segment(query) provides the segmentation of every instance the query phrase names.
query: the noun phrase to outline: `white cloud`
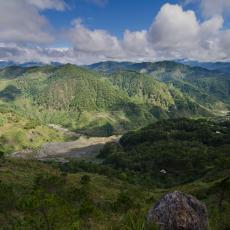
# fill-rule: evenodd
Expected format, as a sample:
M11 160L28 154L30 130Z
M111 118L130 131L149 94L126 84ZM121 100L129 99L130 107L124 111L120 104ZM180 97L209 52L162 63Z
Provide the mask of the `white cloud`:
M0 42L33 43L39 44L50 43L52 42L54 38L50 31L50 27L49 23L45 17L40 14L40 10L49 9L64 10L66 6L65 2L61 0L0 0Z
M195 12L190 10L185 11L180 5L164 4L149 29L140 31L134 31L126 30L122 39L120 40L116 37L103 30L92 30L88 28L78 19L74 21L74 25L70 33L71 40L73 44L75 52L88 54L92 60L92 56L98 57L97 61L104 60L121 60L144 61L149 61L167 59L172 59L185 58L201 60L215 60L230 59L229 52L226 48L229 44L228 40L229 36L228 30L223 31L223 26L224 20L222 16L214 16L207 20L200 22L196 16Z
M213 16L220 15L229 14L230 10L230 1L228 0L181 0L183 1L185 5L196 4L200 4L200 8L204 17L209 18Z
M40 61L48 63L54 61L66 63L69 62L77 64L86 64L101 61L110 60L125 61L123 60L136 61L152 61L166 59L172 59L185 58L205 61L216 60L230 60L230 30L223 27L224 23L224 18L219 14L214 14L204 21L200 21L193 10L184 10L180 5L164 4L150 26L147 30L135 31L125 30L122 38L118 38L105 30L97 29L91 29L84 25L80 19L77 19L72 22L72 27L67 31L59 33L59 37L67 39L71 46L70 48L45 48L40 44L46 44L52 42L54 38L49 28L49 23L45 17L41 15L40 11L47 9L63 10L67 7L64 1L60 0L16 0L6 1L0 0L0 59L11 60L19 62L30 61Z
M157 53L159 57L170 58L186 58L202 60L213 60L226 58L226 54L222 48L222 44L219 38L227 36L222 32L223 24L223 18L220 16L214 16L208 20L201 23L197 18L194 12L189 10L185 12L182 7L178 5L165 4L161 9L153 23L150 28L147 35L149 41Z
M152 25L151 26L148 33L148 37L149 41L157 47L168 48L172 47L185 48L191 45L191 43L195 43L197 39L197 35L199 31L199 25L196 18L194 11L183 11L182 7L178 5L165 4L161 9Z
M83 25L80 19L76 19L73 23L73 27L70 32L69 35L75 49L82 52L91 53L102 55L102 54L107 56L120 55L122 52L119 41L115 36L110 35L107 31L103 30L99 30L97 29L91 30Z
M201 6L204 16L209 17L211 17L215 15L222 15L226 12L230 13L229 12L230 8L230 1L228 0L201 0Z
M13 61L19 63L34 61L35 62L40 62L49 63L55 61L53 62L58 62L69 63L67 62L75 63L75 55L73 49L69 48L51 48L31 47L27 47L14 44L7 44L1 43L0 46L0 59L2 59L8 61Z
M78 64L80 65L92 63L100 61L113 60L113 57L108 57L102 53L103 54L95 53L88 53L80 51L74 48L54 48L30 47L22 46L14 44L9 44L0 43L0 60L11 61L18 63L31 62L29 61L38 62L49 63L53 62L68 63Z
M128 56L132 55L140 58L148 57L151 56L149 55L154 56L154 51L149 44L148 40L147 39L147 30L137 31L131 32L133 31L126 30L124 34L123 40L122 45L123 43L123 48L126 52Z
M64 0L24 0L28 3L35 6L36 7L42 10L48 9L52 9L61 10L61 11L66 9L67 7L67 5Z

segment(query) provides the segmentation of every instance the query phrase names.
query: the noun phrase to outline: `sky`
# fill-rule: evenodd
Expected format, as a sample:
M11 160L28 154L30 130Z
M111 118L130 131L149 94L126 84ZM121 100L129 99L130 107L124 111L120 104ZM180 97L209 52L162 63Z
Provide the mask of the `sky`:
M88 64L103 61L134 61L134 62L184 59L202 61L230 61L230 0L0 0L0 60L19 62L42 62L46 63L55 62L79 64Z

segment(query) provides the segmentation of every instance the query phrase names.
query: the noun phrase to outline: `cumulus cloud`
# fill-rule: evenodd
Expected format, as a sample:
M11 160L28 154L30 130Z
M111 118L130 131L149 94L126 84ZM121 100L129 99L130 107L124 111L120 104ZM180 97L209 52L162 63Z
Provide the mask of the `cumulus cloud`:
M55 48L35 47L31 47L15 44L8 44L0 43L0 60L9 61L13 61L17 63L31 62L36 62L49 63L53 62L68 63L78 64L79 65L88 64L100 61L105 61L109 59L112 61L113 57L108 57L102 53L103 54L93 53L88 53L78 50L74 48Z
M118 39L114 36L110 35L107 31L95 29L96 30L91 30L85 27L82 23L80 19L76 19L73 23L73 27L70 32L70 36L72 43L73 41L74 47L78 50L93 53L109 53L113 54L114 52L116 53L120 50L120 45Z
M64 1L60 0L10 0L8 1L4 0L0 0L0 13L1 17L0 24L0 41L3 42L31 43L42 44L47 43L51 43L53 40L53 35L49 32L50 28L49 23L45 17L40 14L40 10L51 9L60 10L64 10L66 6Z
M230 8L230 1L228 0L201 0L201 6L204 16L208 17L212 17L214 15L222 15L226 12L229 12Z
M126 30L123 37L122 46L123 48L126 52L127 56L133 56L137 58L144 59L142 58L147 57L151 56L154 57L155 52L154 51L150 45L147 39L147 32L146 30L138 31L133 31Z
M99 61L110 60L135 60L133 61L142 60L146 60L151 57L153 59L155 54L149 43L147 37L147 31L132 31L126 30L124 33L123 39L119 39L111 34L104 30L100 30L96 29L92 30L88 28L83 24L81 19L77 19L73 21L73 27L69 33L69 37L73 45L75 53L80 54L87 53L91 61L93 56L93 60Z
M185 5L189 5L194 3L197 4L197 3L200 4L200 8L204 17L209 18L213 16L218 15L229 14L230 10L230 1L228 0L183 0L183 1Z
M67 63L69 62L74 63L76 54L75 56L73 49L67 48L55 48L29 47L13 44L8 44L0 43L0 60L13 61L17 63L30 62L30 61L37 62L49 63L52 62L60 62Z
M105 30L99 29L89 29L79 18L73 21L70 29L65 32L66 36L64 36L70 44L70 48L46 48L40 44L50 43L54 38L49 30L49 23L45 17L41 15L40 11L47 9L63 10L67 7L64 1L60 0L16 0L6 1L0 0L0 13L1 17L0 26L0 59L18 61L16 62L33 61L41 61L47 63L53 61L61 62L65 63L69 62L77 64L86 64L101 61L110 60L125 61L152 61L166 59L174 59L185 58L205 61L226 60L230 60L230 30L224 28L224 17L220 13L210 13L211 16L202 21L198 19L194 11L190 10L184 10L181 5L164 4L147 30L135 31L125 30L122 38L118 38ZM200 0L204 3L207 0ZM223 12L218 10L215 12ZM206 11L211 12L211 10Z
M223 20L222 16L215 16L201 23L197 18L194 12L189 10L185 12L182 7L178 5L165 4L161 9L156 17L149 30L147 36L149 41L154 49L158 54L158 55L167 58L186 58L202 60L213 60L226 58L226 54L223 53L222 44L219 39L225 39L226 34L222 31L223 25Z
M190 47L191 43L195 43L197 39L197 35L199 32L199 25L196 18L194 11L183 11L182 7L178 5L165 4L161 9L152 25L151 26L148 32L148 37L149 41L159 48L168 48L172 47L177 48L183 48Z

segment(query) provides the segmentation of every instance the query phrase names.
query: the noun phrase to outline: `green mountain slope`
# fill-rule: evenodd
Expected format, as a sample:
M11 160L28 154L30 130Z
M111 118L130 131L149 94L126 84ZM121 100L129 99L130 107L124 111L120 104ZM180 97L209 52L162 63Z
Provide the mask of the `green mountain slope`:
M216 176L221 172L229 170L230 162L229 147L230 149L230 122L218 122L203 120L191 120L183 118L172 120L163 120L139 130L127 133L121 139L119 144L111 143L106 145L100 156L105 159L104 163L119 169L134 171L145 175L146 178L152 178L153 182L163 186L171 186L177 184L194 181L204 176Z
M129 96L135 100L142 102L146 102L146 103L161 107L161 108L166 109L170 107L170 106L174 104L174 100L167 86L147 75L142 74L132 71L121 71L116 73L109 76L113 84L117 85L119 88L128 93Z
M56 123L64 125L74 129L91 130L95 134L102 134L96 130L105 130L102 132L112 132L114 128L118 130L123 130L132 124L133 119L139 119L139 125L146 123L149 119L153 121L155 119L144 106L136 104L131 100L126 92L119 89L112 84L109 80L98 74L72 65L68 65L60 67L44 67L28 68L23 75L12 79L7 76L2 77L1 86L0 98L4 101L10 104L23 115L34 118L46 123ZM137 114L133 114L133 110L136 110Z
M114 72L117 65L119 69L126 70L132 70L150 75L154 78L169 85L171 85L176 88L188 97L194 100L199 104L214 111L215 113L222 110L225 111L229 110L230 102L229 98L230 84L230 75L227 73L223 73L221 72L208 70L200 67L193 67L171 61L161 61L163 62L150 63L152 62L134 63L115 63L100 63L94 64L97 66L96 70L107 71L105 69L99 67L106 65L108 73ZM94 66L88 67L94 69Z
M8 69L2 69L3 73L0 78L0 99L11 106L23 116L38 120L45 123L54 123L63 125L67 127L94 135L108 135L130 129L134 129L155 121L160 118L191 116L208 116L213 115L211 111L173 86L168 85L155 79L149 75L142 74L132 71L121 71L108 75L102 74L72 65L69 64L57 67L49 66L24 68L20 76L17 67L13 73L13 66L8 74Z

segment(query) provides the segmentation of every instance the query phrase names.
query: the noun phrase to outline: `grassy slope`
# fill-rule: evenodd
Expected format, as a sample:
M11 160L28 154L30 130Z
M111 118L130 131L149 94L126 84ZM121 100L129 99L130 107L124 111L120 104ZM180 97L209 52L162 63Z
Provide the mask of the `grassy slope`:
M51 129L35 120L26 119L8 108L4 105L0 105L0 151L7 153L17 151L29 148L35 149L42 145L43 143L55 141L61 141L66 139L62 132Z
M100 176L96 174L84 173L71 174L65 175L47 165L37 162L19 160L1 162L0 172L0 195L1 199L0 206L0 221L5 229L36 229L47 228L47 221L44 215L44 211L49 223L50 229L111 229L125 229L124 225L127 224L124 219L127 218L126 212L130 209L130 213L136 210L139 213L151 204L151 200L147 201L154 193L145 191L137 186L131 185L116 179L111 179L104 176ZM83 175L88 175L92 181L88 185L84 185L80 181Z
M230 131L230 122L220 122L201 120L176 119L178 120L167 120L159 122L136 131L125 134L120 141L121 145L111 143L106 145L100 156L104 160L104 164L112 166L116 170L125 171L128 181L133 181L134 175L138 175L142 178L141 183L153 184L162 187L166 187L170 190L175 189L186 191L205 201L209 208L209 212L211 217L210 224L211 229L228 229L230 226L229 220L230 214L230 180L229 175L230 171L230 155L229 157L230 141L229 137ZM162 173L162 169L166 170L166 174ZM140 181L137 177L135 181Z
M80 172L72 174L61 173L60 171L42 163L34 161L16 160L1 160L0 175L0 221L4 229L48 229L68 229L130 229L139 230L147 229L145 226L145 219L147 210L165 193L169 191L180 190L195 195L207 204L209 215L210 229L215 230L219 230L228 229L230 225L229 218L230 213L229 196L227 192L223 201L221 211L218 207L221 194L221 187L220 182L225 178L223 175L215 178L204 178L191 183L165 189L160 189L150 186L147 187L129 184L127 181L117 179L115 175L102 176L94 173ZM90 181L81 179L87 175Z

